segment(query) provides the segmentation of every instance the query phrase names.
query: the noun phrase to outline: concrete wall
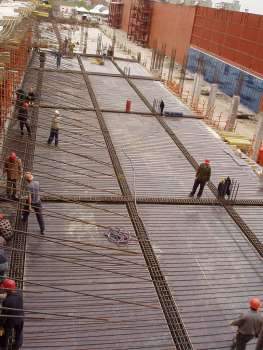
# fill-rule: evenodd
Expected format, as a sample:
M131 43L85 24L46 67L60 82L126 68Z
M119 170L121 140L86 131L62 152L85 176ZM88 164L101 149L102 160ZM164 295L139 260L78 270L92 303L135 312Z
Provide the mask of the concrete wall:
M167 54L170 55L172 49L176 49L176 61L183 64L184 57L188 50L190 43L196 8L191 6L181 6L172 4L162 3L157 3L157 2L153 4L153 8L151 28L149 44L150 47L153 47L156 39L160 48L162 44L166 44Z

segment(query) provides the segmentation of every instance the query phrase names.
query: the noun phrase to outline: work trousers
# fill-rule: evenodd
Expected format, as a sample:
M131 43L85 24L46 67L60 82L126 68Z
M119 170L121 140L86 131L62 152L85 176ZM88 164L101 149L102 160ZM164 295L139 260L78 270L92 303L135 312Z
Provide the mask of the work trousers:
M245 350L248 342L253 339L253 336L251 335L244 335L238 332L235 338L231 347L231 350Z
M7 350L8 348L8 340L11 344L12 335L14 331L14 343L12 347L13 350L17 350L22 347L23 343L23 321L13 325L9 323L9 322L4 325L4 329L5 333L1 338L0 343L0 349L3 350Z
M42 206L41 202L37 202L39 203L32 203L32 208L34 209L36 216L41 232L44 232L45 228L44 220L42 212ZM29 206L30 205L26 204L23 209L22 214L22 220L25 224L28 220L29 214L30 214L29 210Z
M16 195L16 188L17 180L15 179L7 179L7 183L6 187L7 185L6 191L7 197L15 197Z
M58 140L59 130L57 129L51 129L50 134L48 141L48 144L51 144L53 140L54 138L55 140L55 146L58 146Z
M164 106L162 108L160 105L160 115L163 116Z
M31 134L31 129L28 122L26 121L20 121L20 125L21 135L24 135L24 126L26 127L29 137Z
M194 196L195 193L198 187L199 186L200 186L197 196L200 197L201 197L206 183L206 181L202 181L197 178L196 178L194 183L193 188L190 195L193 196Z

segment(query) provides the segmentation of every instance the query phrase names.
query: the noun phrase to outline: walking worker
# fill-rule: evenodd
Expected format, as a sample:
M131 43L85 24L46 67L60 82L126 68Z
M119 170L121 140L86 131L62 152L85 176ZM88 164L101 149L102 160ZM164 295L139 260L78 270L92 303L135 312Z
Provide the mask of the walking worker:
M18 112L18 120L20 121L20 125L21 135L22 137L24 134L24 126L26 127L28 134L29 138L31 135L31 129L28 122L28 103L25 102L19 109Z
M164 109L165 105L163 100L162 99L159 106L160 108L160 114L162 117Z
M44 234L45 226L43 217L42 212L42 205L40 197L40 186L38 181L33 181L34 178L31 172L27 172L26 174L25 172L25 179L26 183L25 188L28 194L26 203L22 211L22 222L27 223L30 212L32 208L34 209L38 222L40 229L41 234Z
M60 50L59 51L55 53L56 59L57 70L58 69L59 69L61 64L62 54Z
M20 179L22 175L22 163L20 159L17 156L15 152L11 152L9 156L6 159L4 165L3 172L4 176L6 174L7 181L6 188L6 193L8 198L11 198L16 199L17 184Z
M231 347L232 350L236 349L237 350L245 350L247 343L255 337L257 338L260 334L262 328L263 322L263 318L259 310L261 305L261 301L257 298L252 298L250 301L250 309L247 313L243 314L237 319L231 322L231 325L238 327L236 336Z
M189 196L192 197L193 197L198 187L199 185L200 187L197 196L199 198L201 197L206 183L210 180L211 174L210 160L205 160L204 163L200 164L196 173L196 176L192 191L191 192Z
M2 316L1 318L3 321L4 334L1 340L1 349L6 350L8 349L8 342L14 332L14 343L11 349L18 350L22 347L23 343L23 331L24 319L23 300L22 293L17 290L15 281L11 279L4 279L2 286L6 291L7 294L2 304Z
M59 128L60 112L57 110L56 110L52 119L51 125L50 134L49 138L47 142L50 145L52 142L54 138L55 140L55 145L57 148L58 144Z

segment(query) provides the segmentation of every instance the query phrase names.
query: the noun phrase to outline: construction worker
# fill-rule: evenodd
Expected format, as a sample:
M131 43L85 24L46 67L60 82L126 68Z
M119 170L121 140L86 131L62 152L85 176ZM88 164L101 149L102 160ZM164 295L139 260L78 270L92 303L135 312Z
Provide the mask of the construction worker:
M27 95L27 103L31 106L33 105L36 98L34 91L32 87L30 87L30 89Z
M230 198L232 186L231 185L232 183L230 177L224 178L225 177L221 177L218 186L218 197L221 198L225 198L226 194L227 195L229 199Z
M65 38L63 44L63 54L66 55L67 55L68 47L68 40L69 39Z
M163 112L165 105L163 100L162 99L159 106L160 108L160 114L162 117L163 113Z
M73 59L74 53L75 44L74 43L70 41L68 44L69 55L71 59L72 57Z
M34 178L31 172L26 172L25 175L26 186L25 186L27 193L28 191L27 201L22 211L22 222L27 223L30 212L32 208L34 209L38 222L40 229L41 234L44 234L45 227L42 212L42 206L40 196L40 186L38 181L33 181Z
M11 198L16 199L17 182L19 181L22 175L22 163L20 159L17 156L15 152L11 152L9 156L6 159L4 165L3 172L4 176L6 174L7 181L6 188L6 193L8 198Z
M7 218L5 218L4 214L0 213L0 238L3 237L6 242L8 242L13 238L14 234L14 232L12 226L10 222Z
M55 53L56 59L57 70L58 69L59 69L61 65L62 53L60 50L59 51Z
M14 343L11 349L18 350L22 347L23 341L23 331L24 319L23 300L22 293L17 290L15 281L11 279L5 279L2 284L2 288L4 288L7 294L2 304L2 315L1 319L3 323L4 334L1 340L1 350L8 350L8 342L14 332Z
M193 197L199 185L200 187L197 196L199 198L201 197L206 183L210 180L211 174L210 162L209 160L205 160L204 163L200 164L196 173L196 176L192 191L191 192L189 196L192 197Z
M8 262L6 252L4 248L5 248L6 244L6 240L2 237L0 237L0 283L2 283L6 277L6 275L8 271Z
M21 88L20 87L17 91L16 89L16 108L20 108L26 100L26 95L25 91Z
M28 122L28 103L25 102L19 109L18 112L18 120L20 121L20 125L21 135L22 137L24 134L24 127L25 125L28 133L28 136L31 137L31 129Z
M47 142L50 145L52 142L54 138L55 140L55 145L57 148L58 144L59 128L60 112L57 110L56 110L52 119L51 125L50 134L49 138Z
M235 337L233 343L231 347L232 350L236 349L237 350L245 350L247 343L255 337L259 336L262 328L263 322L263 318L259 310L261 305L261 301L257 298L252 298L249 303L251 309L246 313L241 315L238 319L231 322L231 325L238 327L236 336Z

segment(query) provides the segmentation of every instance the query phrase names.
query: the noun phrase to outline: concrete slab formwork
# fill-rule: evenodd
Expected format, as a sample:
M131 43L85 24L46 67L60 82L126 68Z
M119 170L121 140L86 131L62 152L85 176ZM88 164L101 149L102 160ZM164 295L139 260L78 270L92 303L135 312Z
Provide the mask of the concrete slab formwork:
M25 349L43 349L49 347L68 349L172 349L228 349L234 332L227 323L247 307L248 298L255 295L262 297L262 276L261 258L223 207L206 206L158 205L140 205L136 207L112 204L104 205L84 203L50 203L46 201L44 205L46 236L39 236L35 218L31 213L29 224L25 268L25 304L27 309L37 313L37 320L27 319L25 325ZM124 78L89 76L90 87L84 79L85 75L62 72L44 72L41 102L53 108L40 108L39 112L34 165L35 177L39 179L44 191L59 195L108 195L108 191L113 191L115 196L128 192L133 192L133 166L136 172L136 190L139 195L186 197L193 183L195 170L174 140L173 131L199 163L204 157L212 160L214 183L223 170L240 178L242 194L245 198L260 198L260 181L253 177L249 167L230 155L230 148L222 143L202 122L192 119L164 119L165 125L156 118L143 116L150 108ZM167 99L167 105L177 111L188 111L175 96L166 91L162 85L153 81L136 81L137 87L149 101L157 95ZM52 114L57 107L62 105L59 149L48 148L46 144ZM131 232L132 238L124 253L120 247L108 242L104 235L108 228L118 226ZM127 98L132 99L132 110L140 112L141 116L131 114L101 113L102 108L124 110ZM171 321L165 303L170 297L171 312L178 311ZM187 331L180 340L175 334L181 334L180 321ZM102 317L108 320L90 320L86 317ZM94 108L96 111L81 111L76 108ZM203 196L213 197L207 189ZM14 139L8 146L9 151L15 143ZM117 164L116 157L120 164L117 170L112 164ZM137 254L131 257L128 251L133 251ZM167 288L165 294L159 286ZM241 177L240 168L245 169ZM112 67L106 68L110 74ZM75 108L68 111L64 107ZM245 218L243 210L239 214ZM153 304L159 308L149 308ZM94 171L99 172L92 178ZM165 129L166 123L171 129Z

